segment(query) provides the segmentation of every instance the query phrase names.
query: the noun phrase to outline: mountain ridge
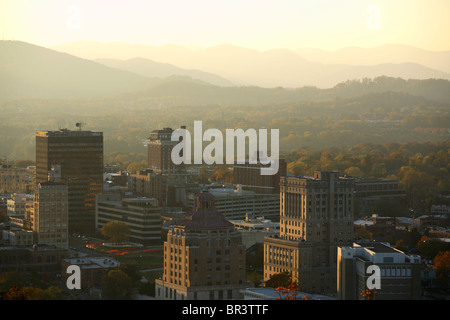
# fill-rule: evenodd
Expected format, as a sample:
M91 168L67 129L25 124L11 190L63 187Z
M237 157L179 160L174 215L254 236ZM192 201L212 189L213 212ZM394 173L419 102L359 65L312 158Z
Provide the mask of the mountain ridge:
M133 73L149 77L164 78L176 75L186 76L219 86L230 86L235 85L230 81L217 75L199 70L193 69L184 69L168 63L161 63L146 58L138 57L127 59L128 60L110 59L95 59L94 61L105 65L111 67L122 70L133 72Z
M431 67L418 62L419 60L410 59L403 61L398 60L394 61L380 59L377 63L368 63L361 65L355 65L356 57L350 62L347 54L343 54L347 60L325 60L323 51L320 55L315 51L309 54L302 55L296 50L285 49L281 48L263 51L227 44L222 44L195 50L176 45L167 46L135 45L120 43L97 43L83 42L81 43L71 43L55 47L55 49L64 51L87 58L107 58L126 59L138 56L163 63L169 63L185 69L195 69L218 75L238 85L254 85L266 87L275 87L279 86L292 88L310 85L326 88L348 79L346 74L339 76L339 72L343 70L351 71L355 79L387 75L395 77L424 79L429 78L439 78L450 79L450 69L446 72ZM444 52L441 64L450 66L450 55ZM395 68L390 70L389 74L381 70L387 63L395 64ZM442 53L417 49L432 56ZM399 45L402 50L413 50L414 47ZM414 63L414 70L410 70L410 66L404 63ZM331 81L327 78L330 74L335 78ZM368 56L367 51L363 51L363 56ZM375 72L378 64L381 71ZM399 54L392 56L399 60ZM376 47L368 50L381 50ZM415 71L415 78L410 74ZM427 61L433 60L427 57ZM425 62L424 58L420 62Z
M403 91L414 95L418 92L428 99L446 103L450 101L449 92L449 82L445 74L441 73L442 77L435 77L446 81L432 81L437 73L432 70L425 76L430 81L406 81L396 75L380 76L375 72L369 75L370 68L380 68L373 66L350 66L334 65L326 70L322 63L311 63L303 58L299 58L289 50L281 50L285 59L277 60L280 50L272 50L254 56L255 50L247 50L246 65L257 75L270 77L277 86L262 86L258 84L237 84L227 88L185 76L172 76L165 78L152 78L131 72L109 67L94 61L23 42L12 41L2 41L0 45L0 80L4 85L0 87L0 100L7 100L25 98L54 98L103 97L124 94L129 96L148 95L155 97L178 97L179 101L187 101L191 103L208 100L219 103L220 97L242 104L260 102L262 97L267 97L268 101L292 101L298 99L316 98L319 91L322 98L329 92L342 93L346 83L352 83L351 89L357 88L363 92L370 88L377 88L386 91ZM313 82L307 82L292 89L282 83L285 79L281 73L276 73L280 68L289 71L289 79L295 79L300 73L314 74L315 78L324 77L329 83L329 88L316 87ZM415 67L426 70L415 64L384 64L385 73L393 72L397 67L406 68L409 72L418 73ZM228 56L224 48L236 52L240 52L239 48L231 46L222 46L209 49L220 51L223 59ZM224 61L219 60L226 68L233 69L232 60ZM357 68L363 69L365 76L360 78L360 72ZM140 59L131 59L135 62L151 62ZM362 80L364 91L356 80ZM278 61L275 65L271 65L268 61ZM208 62L218 64L214 59ZM363 79L375 79L369 82ZM210 96L215 91L217 96ZM174 70L180 70L177 65ZM202 101L202 94L206 96ZM267 64L261 68L262 63ZM232 95L230 99L225 96ZM184 97L179 96L182 92Z
M151 87L178 78L173 76L167 79L140 75L129 71L110 67L91 60L28 43L20 41L4 40L0 42L0 84L0 100L5 101L23 98L79 98L100 97L125 92L129 92ZM185 81L196 81L185 76L181 78Z

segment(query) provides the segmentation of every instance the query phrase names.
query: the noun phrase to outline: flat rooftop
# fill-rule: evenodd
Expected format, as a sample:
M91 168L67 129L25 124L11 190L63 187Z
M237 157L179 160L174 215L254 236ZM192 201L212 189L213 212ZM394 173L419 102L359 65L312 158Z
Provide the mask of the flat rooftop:
M59 129L61 130L57 130L53 131L49 130L38 131L36 132L36 136L46 137L49 136L100 136L104 133L102 132L98 132L82 130L77 130Z
M356 241L355 246L359 246L370 250L376 253L398 253L399 251L383 243L379 242L357 242Z

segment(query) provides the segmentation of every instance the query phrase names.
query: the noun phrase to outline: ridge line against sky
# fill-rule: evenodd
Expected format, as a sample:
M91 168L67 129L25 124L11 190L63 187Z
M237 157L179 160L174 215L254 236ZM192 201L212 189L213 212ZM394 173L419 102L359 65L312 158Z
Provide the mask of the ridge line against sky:
M318 0L310 1L288 0L271 1L267 0L230 0L226 1L204 0L131 1L81 0L2 0L0 4L0 39L13 39L44 46L53 46L82 40L104 42L121 42L159 46L170 44L189 46L209 47L225 43L263 51L281 48L293 50L301 48L316 48L328 51L334 51L346 47L375 47L391 43L408 45L426 50L437 51L450 50L450 20L447 16L450 11L450 0L412 0L408 1L374 0Z
M124 41L107 41L85 40L81 39L75 41L59 43L49 46L42 46L47 48L52 49L73 45L82 44L116 45L135 46L145 46L157 48L171 47L178 47L192 51L200 51L221 46L226 46L261 52L266 52L280 50L288 50L296 54L301 50L315 50L330 53L348 49L374 49L392 46L416 49L432 52L449 52L450 49L442 50L425 49L417 46L403 43L386 43L373 46L356 46L358 45L345 46L334 49L323 49L315 47L304 47L292 48L278 47L263 49L249 47L244 44L219 43L208 45L187 44L167 43L158 44L144 43L136 43ZM30 43L34 45L41 46L40 44Z

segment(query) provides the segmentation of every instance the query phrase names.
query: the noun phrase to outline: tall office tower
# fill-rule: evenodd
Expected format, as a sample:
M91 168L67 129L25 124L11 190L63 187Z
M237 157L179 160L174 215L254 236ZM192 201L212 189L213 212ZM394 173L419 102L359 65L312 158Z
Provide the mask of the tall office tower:
M233 169L234 184L238 184L245 185L247 190L253 191L259 194L279 194L280 190L279 184L280 182L280 177L286 176L287 171L287 167L285 159L279 159L279 167L278 172L274 175L261 175L261 167L269 167L269 165L264 165L258 162L257 164L250 164L248 159L245 164L241 164L235 163Z
M38 244L53 245L57 247L67 249L68 247L68 189L67 184L54 179L55 180L44 182L40 182L36 187L34 208L34 212L31 219L36 242Z
M153 130L147 140L148 148L148 168L159 174L165 174L182 173L184 169L184 164L176 165L172 162L171 157L171 153L174 146L178 144L178 141L171 141L171 135L174 130L170 128L164 128L161 130ZM180 128L185 128L184 126Z
M103 191L103 136L102 132L83 131L73 131L66 129L62 129L58 131L38 131L36 135L36 182L37 184L48 180L48 173L53 165L59 165L61 172L61 181L67 183L68 187L69 203L69 232L76 232L89 233L94 232L95 226L95 195Z
M340 178L338 172L315 172L314 177L281 177L280 188L280 236L264 238L264 279L268 280L272 275L282 272L289 272L294 280L299 284L300 291L315 293L336 293L336 281L337 247L350 244L353 239L353 200L354 183L353 179Z
M242 242L241 234L234 228L233 224L228 221L215 209L213 196L208 192L204 191L197 196L194 209L185 220L179 222L168 232L167 240L164 244L164 273L162 278L155 281L156 299L174 300L178 299L205 300L237 299L241 296L239 290L245 288L246 284L245 265L245 246Z

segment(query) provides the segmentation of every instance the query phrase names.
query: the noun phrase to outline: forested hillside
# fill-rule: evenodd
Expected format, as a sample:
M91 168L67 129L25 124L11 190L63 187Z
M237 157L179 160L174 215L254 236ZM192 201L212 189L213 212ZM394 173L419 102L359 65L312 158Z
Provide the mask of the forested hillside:
M233 103L220 102L222 97L214 94L197 96L187 89L183 94L179 92L180 101L169 95L158 98L137 93L94 99L24 99L11 101L0 104L0 116L3 124L0 128L0 148L2 155L12 159L35 159L34 135L37 130L56 130L60 128L76 129L75 122L82 122L84 128L104 132L106 161L113 161L111 154L125 153L126 162L145 159L145 141L151 130L169 126L175 128L185 124L191 131L194 120L203 120L203 129L212 128L224 129L229 128L272 128L280 130L280 143L282 152L289 152L302 147L320 148L346 146L350 147L360 143L384 144L389 141L400 143L409 142L442 141L449 138L448 125L450 121L450 104L431 100L427 98L406 93L390 91L373 92L359 95L355 92L374 91L376 80L364 83L360 82L343 84L339 90L349 91L352 86L356 87L349 98L338 95L331 97L328 91L309 88L298 89L312 93L308 99L296 99L292 96L291 101L276 102L265 99L264 94L269 92L274 95L284 89L245 88L241 92L242 96ZM429 81L417 82L413 87L429 86ZM209 104L201 105L198 99L210 99ZM254 100L248 98L253 91ZM233 88L223 88L223 90L233 90ZM223 97L232 96L223 93ZM436 86L442 85L438 80Z

